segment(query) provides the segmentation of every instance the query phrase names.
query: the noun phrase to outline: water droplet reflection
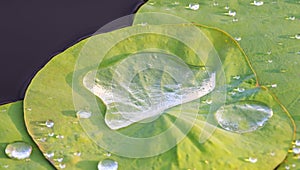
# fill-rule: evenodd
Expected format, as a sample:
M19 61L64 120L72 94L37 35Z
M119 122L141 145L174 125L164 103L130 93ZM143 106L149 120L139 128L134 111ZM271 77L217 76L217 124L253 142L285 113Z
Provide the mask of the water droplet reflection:
M199 4L195 3L190 3L188 7L189 9L194 10L198 10L200 6Z

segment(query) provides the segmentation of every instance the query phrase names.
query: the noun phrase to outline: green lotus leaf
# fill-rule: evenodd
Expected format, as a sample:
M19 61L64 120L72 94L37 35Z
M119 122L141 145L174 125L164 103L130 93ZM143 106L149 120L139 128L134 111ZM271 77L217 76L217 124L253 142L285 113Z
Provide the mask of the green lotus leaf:
M300 115L298 107L300 92L299 85L300 81L299 77L300 47L299 33L300 25L299 19L300 17L299 13L300 9L299 1L295 0L277 1L237 1L233 0L225 1L226 0L193 2L191 1L179 0L172 2L165 0L150 0L138 10L137 14L142 14L146 12L158 12L178 16L195 23L206 25L210 27L216 28L228 33L238 41L238 43L245 52L253 66L261 85L268 87L270 91L276 95L276 97L291 115L294 120L296 125L300 124L299 114ZM300 166L299 159L299 155L293 153L292 148L296 146L292 142L290 148L290 153L284 163L279 166L279 169L291 168ZM300 130L297 125L295 141L300 139ZM134 24L147 23L147 20L140 20L137 18Z
M142 52L153 52L152 49L162 49L163 52L177 56L186 63L189 68L198 69L205 67L209 70L213 66L206 66L206 60L199 60L199 56L193 50L193 45L188 46L177 39L159 34L149 33L138 34L119 39L125 35L135 34L137 30L158 30L165 32L179 33L183 30L194 26L190 24L178 24L180 25L142 26L134 26L103 34L97 35L82 41L56 56L35 76L27 90L24 102L25 120L28 131L43 153L54 166L60 169L63 164L66 168L75 169L96 169L99 161L110 159L118 162L119 169L233 169L273 169L284 160L293 137L293 125L288 113L277 100L266 88L261 86L246 56L237 43L225 33L219 30L198 25L197 27L207 38L214 48L203 49L208 51L208 57L214 49L219 58L226 77L225 85L214 89L216 91L227 88L225 107L241 107L267 108L272 110L273 116L266 121L265 125L246 133L236 133L234 129L226 130L213 121L206 122L207 118L215 115L210 113L211 105L209 100L213 97L213 93L192 101L179 105L181 107L193 106L201 103L200 108L190 107L191 111L197 113L197 118L192 128L180 142L169 150L154 156L143 158L129 158L115 154L113 149L111 154L102 147L101 141L109 138L110 134L106 134L107 131L113 136L112 130L99 124L105 125L104 119L106 108L103 99L97 97L84 86L83 79L89 72L97 69L100 74L102 69L112 67L120 63L132 55ZM119 133L136 137L144 137L148 135L156 135L169 128L178 117L178 105L169 109L154 121L143 123L136 123L116 131ZM176 132L180 132L182 128L191 123L191 117L183 115L175 128ZM79 115L90 118L89 114L79 112L74 103L91 114L91 119L81 119ZM248 116L246 120L246 130L249 122L257 123L257 117ZM107 51L100 65L98 56L102 51ZM136 153L135 147L122 148L129 153ZM74 70L78 60L82 60L86 64ZM106 45L113 41L119 41L111 49ZM208 139L204 143L198 142L202 134ZM104 82L111 79L99 76L97 81ZM109 141L113 145L123 145L122 141ZM91 107L90 103L97 101L98 108ZM157 149L145 145L144 149L149 151ZM134 81L142 83L142 77L135 77ZM158 80L166 84L168 79L164 77ZM253 114L253 110L245 109L245 113ZM131 68L137 68L140 62L136 62ZM195 45L194 38L186 41ZM237 111L235 118L242 118ZM99 128L107 129L104 134ZM177 134L171 134L170 137L176 137ZM153 144L159 147L161 143ZM218 108L212 111L216 112Z

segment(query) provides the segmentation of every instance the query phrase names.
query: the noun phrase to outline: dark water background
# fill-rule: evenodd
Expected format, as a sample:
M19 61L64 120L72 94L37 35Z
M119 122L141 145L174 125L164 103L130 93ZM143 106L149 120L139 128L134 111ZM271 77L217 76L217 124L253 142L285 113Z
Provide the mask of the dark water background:
M7 103L23 99L27 87L33 77L55 54L59 53L79 40L92 34L102 26L117 18L134 13L144 2L144 0L42 0L2 0L0 3L0 104Z

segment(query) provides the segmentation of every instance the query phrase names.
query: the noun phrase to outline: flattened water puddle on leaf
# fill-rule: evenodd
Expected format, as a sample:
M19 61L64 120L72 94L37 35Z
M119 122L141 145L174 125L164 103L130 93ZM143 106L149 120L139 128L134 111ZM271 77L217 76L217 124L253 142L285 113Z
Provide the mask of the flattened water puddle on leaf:
M263 127L268 120L272 117L273 113L272 109L263 103L254 101L241 101L243 102L239 102L223 106L216 112L215 117L217 120L220 126L226 130L238 133L242 133L251 132Z
M102 99L107 108L106 110L105 121L108 126L114 130L129 126L135 122L149 123L159 117L164 111L172 107L195 100L211 92L215 86L215 73L208 74L206 70L200 67L190 68L184 62L173 56L164 54L150 54L141 53L130 56L116 66L87 73L83 81L85 87L90 91L101 99Z
M24 142L13 142L15 143L8 144L6 147L5 151L6 155L10 158L22 160L22 159L26 159L30 157L32 150L32 146Z

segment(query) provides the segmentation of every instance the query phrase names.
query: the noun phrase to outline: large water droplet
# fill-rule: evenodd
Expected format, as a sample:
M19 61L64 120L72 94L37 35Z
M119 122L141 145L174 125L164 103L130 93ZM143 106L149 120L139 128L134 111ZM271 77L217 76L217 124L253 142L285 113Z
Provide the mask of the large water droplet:
M54 125L54 121L52 120L47 120L45 123L45 124L48 128L52 128Z
M241 102L234 103L232 104L226 105L217 110L215 116L220 126L226 130L238 133L244 133L253 131L258 129L264 126L265 123L272 117L273 113L272 109L263 103L254 101L243 101Z
M109 128L116 130L130 125L136 122L152 121L159 117L166 110L175 106L195 100L211 92L215 87L216 73L208 74L206 70L200 70L200 68L187 68L185 64L172 56L160 57L155 59L150 57L136 55L140 57L132 56L127 59L115 68L113 67L96 71L92 71L86 74L83 81L84 86L90 91L101 99L106 106L105 122ZM143 71L138 70L147 66L150 62L155 68L149 68ZM136 61L140 61L138 67L133 69L129 69ZM95 76L100 78L101 77L103 81L95 82ZM177 77L180 81L176 82L174 77ZM183 76L179 76L181 72L186 74ZM195 71L196 74L192 74L191 69ZM140 76L135 77L138 71ZM125 73L118 77L119 73ZM161 83L167 79L166 83ZM165 80L161 81L163 76ZM184 81L180 80L184 77ZM129 77L134 76L133 79ZM163 74L165 72L168 74Z
M110 159L106 159L104 160L103 160L98 163L98 170L117 170L118 168L118 162L115 161Z
M194 10L198 10L200 6L199 4L195 3L190 3L188 7L189 9Z
M265 3L262 1L253 1L253 3L251 3L252 5L257 6L261 6Z
M24 142L16 142L14 143L8 144L6 147L5 152L8 157L15 159L20 159L18 160L29 158L31 154L32 150L32 149L31 145L28 144Z
M79 118L87 119L91 117L92 113L87 111L81 111L83 110L79 111L78 111L76 115L77 115L78 119Z

